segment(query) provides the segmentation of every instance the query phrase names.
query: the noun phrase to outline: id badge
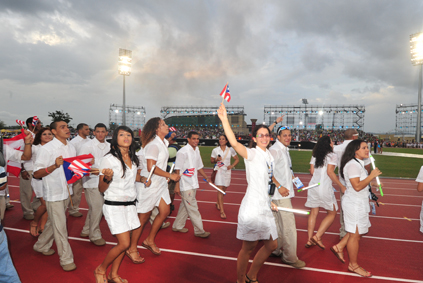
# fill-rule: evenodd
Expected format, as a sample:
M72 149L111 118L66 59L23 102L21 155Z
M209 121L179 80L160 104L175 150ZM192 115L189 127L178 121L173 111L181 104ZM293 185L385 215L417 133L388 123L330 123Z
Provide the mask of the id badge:
M303 183L302 183L298 177L294 177L296 178L292 179L294 185L295 185L297 189L300 189L304 187Z

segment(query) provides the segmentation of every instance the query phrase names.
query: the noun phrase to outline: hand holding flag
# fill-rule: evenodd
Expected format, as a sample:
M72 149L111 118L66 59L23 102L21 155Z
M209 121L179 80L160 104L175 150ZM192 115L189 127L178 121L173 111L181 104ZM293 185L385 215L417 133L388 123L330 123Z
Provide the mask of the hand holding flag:
M90 161L95 157L91 154L84 154L86 155L75 156L77 157L64 158L61 156L56 159L56 167L63 165L63 168L68 185L71 184L80 179L84 176L89 174L91 168Z
M221 92L220 95L222 98L222 104L224 100L227 100L225 101L230 102L231 98L230 92L229 88L228 83L227 83L224 88Z

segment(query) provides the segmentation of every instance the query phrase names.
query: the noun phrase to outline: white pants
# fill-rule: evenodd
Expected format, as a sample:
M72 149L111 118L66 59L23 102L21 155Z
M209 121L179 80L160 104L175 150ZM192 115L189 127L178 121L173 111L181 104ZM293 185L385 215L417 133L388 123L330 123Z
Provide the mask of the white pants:
M182 191L181 190L181 194L183 198L179 207L178 213L176 218L173 224L173 228L177 229L181 229L185 226L187 218L189 217L194 227L194 234L203 234L204 232L202 220L201 215L198 209L197 199L195 198L197 190L193 189L194 190Z
M85 188L85 197L89 207L84 227L83 226L82 233L84 234L88 234L91 241L100 240L102 237L100 229L100 222L103 214L102 210L104 202L104 199L100 192L98 188Z

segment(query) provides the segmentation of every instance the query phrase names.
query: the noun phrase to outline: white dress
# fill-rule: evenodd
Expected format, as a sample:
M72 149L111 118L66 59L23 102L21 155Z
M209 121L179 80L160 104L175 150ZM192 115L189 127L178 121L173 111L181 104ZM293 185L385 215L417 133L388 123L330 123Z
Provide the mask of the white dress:
M167 178L153 174L151 178L151 185L148 187L141 183L137 182L136 185L138 195L137 212L140 213L146 213L153 210L159 204L162 198L167 205L171 203L168 187ZM140 165L137 169L141 169L141 176L148 177L149 173L147 169L147 159L151 159L156 161L156 167L160 168L161 170L166 171L169 154L167 148L168 143L166 139L163 141L157 136L145 146L138 151L138 155L140 160Z
M38 179L32 178L31 183L31 185L35 194L37 198L42 198L43 196L43 183L42 179ZM42 145L40 144L38 145L32 145L32 160L35 161L37 156L37 154Z
M423 166L422 166L416 179L416 182L422 183L423 181ZM420 214L420 232L422 232L423 234L423 203L422 201L422 206Z
M240 207L238 217L237 238L241 240L252 241L262 240L277 239L278 235L276 225L272 211L271 211L268 192L269 172L269 168L273 168L273 157L267 149L265 152L259 148L247 148L248 159L244 159L246 168L246 176L248 185L247 190Z
M215 185L218 186L222 186L227 187L230 185L231 177L231 170L226 169L231 163L231 157L236 156L236 154L235 150L231 147L226 146L225 151L221 151L223 150L219 147L214 148L211 154L212 159L213 158L217 158L219 154L222 158L222 161L220 161L224 163L224 166L220 167L216 167L217 171L215 181ZM226 158L223 160L224 156Z
M307 190L307 200L304 206L311 208L316 208L321 207L332 212L335 205L335 210L338 210L338 207L332 185L332 181L327 173L327 167L329 164L337 166L337 155L334 153L329 153L325 158L324 165L318 168L314 168L314 173L312 178L310 182L309 181L309 186L320 183L320 185L311 189ZM315 165L315 159L316 158L312 157L310 163L311 164Z
M358 163L355 159L351 159L344 167L344 174L346 185L346 191L341 200L341 204L343 211L345 227L345 230L350 233L355 233L357 226L359 234L366 234L371 225L369 219L370 206L369 203L369 194L368 186L358 192L351 186L350 179L359 177L361 181L368 177L367 171L364 168L364 161L357 159Z
M104 193L104 199L109 201L126 202L134 201L137 196L135 184L137 169L136 164L132 163L132 169L127 166L124 178L122 178L123 171L121 162L117 158L110 154L107 154L101 161L99 170L100 172L104 169L113 169L113 179L108 188ZM112 234L118 234L138 228L140 224L135 205L119 206L108 205L104 204L103 207L103 213L108 224L110 230Z

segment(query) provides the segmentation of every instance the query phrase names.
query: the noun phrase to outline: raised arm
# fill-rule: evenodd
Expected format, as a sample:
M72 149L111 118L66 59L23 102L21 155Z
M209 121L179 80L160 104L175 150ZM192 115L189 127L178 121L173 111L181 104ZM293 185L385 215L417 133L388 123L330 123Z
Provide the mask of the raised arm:
M283 116L278 117L273 123L269 125L269 129L272 133L273 128L279 123L283 121L283 117L286 115L281 115Z
M229 142L236 152L242 156L242 157L247 159L248 157L247 151L246 147L241 144L237 142L236 138L230 126L227 115L226 109L223 103L221 103L221 105L218 110L218 117L220 118L225 134L227 137Z

